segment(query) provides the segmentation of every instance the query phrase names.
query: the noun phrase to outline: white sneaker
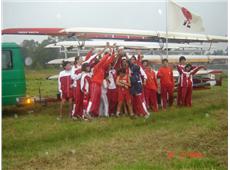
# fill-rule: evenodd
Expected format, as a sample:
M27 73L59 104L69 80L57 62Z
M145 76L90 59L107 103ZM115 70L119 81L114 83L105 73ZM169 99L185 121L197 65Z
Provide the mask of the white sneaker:
M92 120L92 116L89 114L87 112L84 116L84 118L89 119L87 120Z
M73 121L74 120L78 120L78 118L74 116L72 116Z
M143 117L146 119L148 119L150 116L150 114L147 114Z
M90 120L85 117L84 116L81 120L85 121L89 121Z

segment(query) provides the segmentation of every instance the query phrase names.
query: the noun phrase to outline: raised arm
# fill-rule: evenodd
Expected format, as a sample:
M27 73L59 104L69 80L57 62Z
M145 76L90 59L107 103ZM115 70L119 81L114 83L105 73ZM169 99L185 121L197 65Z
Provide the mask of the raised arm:
M108 57L103 66L105 68L106 67L113 62L115 58L115 53L113 49L112 54L109 58Z
M94 50L94 48L93 48L86 54L85 61L86 61L91 57Z
M204 66L200 66L196 67L190 71L190 74L194 75L195 74L201 69L204 68L202 69L206 69L206 67Z
M118 70L121 65L123 52L121 48L119 50L118 48L117 58L116 56L115 62L113 66L114 69Z
M90 56L89 58L85 59L85 61L81 64L88 63L89 63L90 67L95 60L96 58L97 57L102 54L105 50L107 48L104 48L104 49L95 54ZM90 53L90 52L89 51L89 53ZM88 55L88 54L87 53L87 55Z
M137 63L141 68L143 68L142 61L142 55L140 50L138 50L138 54Z
M94 70L98 70L99 68L103 66L107 59L109 58L110 54L105 54L99 62L94 66Z

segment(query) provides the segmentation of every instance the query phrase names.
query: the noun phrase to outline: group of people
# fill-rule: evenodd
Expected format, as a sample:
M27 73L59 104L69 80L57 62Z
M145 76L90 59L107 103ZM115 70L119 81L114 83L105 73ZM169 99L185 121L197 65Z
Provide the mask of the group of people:
M147 118L150 116L150 109L154 112L158 112L158 92L160 92L162 110L166 111L167 105L172 106L174 98L174 83L173 70L168 64L168 59L162 59L162 65L156 74L148 60L142 60L143 57L139 51L137 57L133 55L130 59L127 56L121 49L116 49L115 44L111 47L107 47L95 54L93 54L94 49L90 50L87 54L84 60L78 56L75 59L73 67L70 62L63 61L63 66L64 70L60 72L58 80L58 86L61 98L60 111L60 116L63 117L63 105L67 100L69 103L69 111L71 118L75 119L86 120L92 119L93 117L104 116L108 117L113 115L119 117L123 113L127 113L132 117L141 116ZM177 89L178 89L177 102L178 106L191 106L192 96L192 77L199 69L204 68L203 66L197 67L186 63L186 58L181 55L177 68L179 75ZM157 82L159 78L160 83Z

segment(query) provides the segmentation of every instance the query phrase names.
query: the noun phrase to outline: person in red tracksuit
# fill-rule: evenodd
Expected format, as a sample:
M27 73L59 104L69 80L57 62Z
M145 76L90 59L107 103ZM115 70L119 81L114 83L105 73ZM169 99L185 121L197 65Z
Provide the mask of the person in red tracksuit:
M118 59L114 66L114 68L115 68L117 72L121 69L125 69L126 70L126 74L130 75L130 71L128 63L126 54L121 50L119 51L118 52ZM124 102L123 103L121 110L124 110L125 115L126 113L128 114L127 104L128 103ZM117 88L117 92L118 94L118 90Z
M83 115L83 99L83 95L80 90L80 86L81 70L81 63L83 62L80 57L75 57L75 60L74 65L72 69L71 77L72 77L74 83L73 84L74 97L74 101L72 113L72 117L73 119L77 118L81 118Z
M74 103L72 113L72 117L75 121L77 118L82 119L83 119L83 94L80 89L80 81L82 74L82 64L88 63L91 68L95 63L97 57L103 52L103 50L96 54L92 55L94 49L92 48L87 54L85 58L85 61L82 61L80 57L76 57L75 60L75 64L73 68L72 67L72 72L71 77L74 81L73 85L74 89Z
M58 82L58 87L61 99L60 108L60 118L64 117L63 116L63 106L66 101L69 101L69 113L71 113L72 107L73 93L72 84L73 82L71 78L71 67L72 67L70 62L65 61L64 60L63 65L64 70L59 73Z
M146 84L147 76L142 67L142 63L138 62L135 56L132 56L130 60L128 61L129 65L130 73L131 86L130 90L132 97L133 112L138 116L143 116L147 119L150 115L150 113L148 112L145 100L144 93L143 85L145 85Z
M162 109L165 110L167 105L167 97L168 95L169 105L170 106L172 106L173 102L173 98L174 86L173 72L172 68L168 66L168 61L167 59L163 59L162 62L163 66L160 67L157 74L157 77L160 78L161 97L162 103Z
M80 85L81 91L83 94L83 115L82 119L85 120L87 120L86 110L88 106L90 96L91 88L91 81L92 73L90 71L91 69L89 64L88 63L84 63L82 66L82 73Z
M129 112L130 116L132 116L134 115L133 112L131 100L131 95L129 91L130 86L131 88L130 78L128 74L127 75L126 70L125 68L121 68L119 71L119 74L116 80L116 84L118 88L118 100L117 111L116 116L119 116L121 111L121 108L124 101L125 101L128 107Z
M182 91L181 93L182 88L181 86L182 70L184 70L186 63L186 58L183 56L182 55L179 59L179 65L178 63L177 68L179 75L178 79L177 92L177 106L181 106L182 104ZM192 66L192 69L196 68L194 67L196 66Z
M114 49L111 56L109 53L105 53L102 59L94 66L93 71L93 75L91 81L91 87L93 90L90 94L90 98L88 106L86 112L87 115L91 115L89 114L92 113L92 116L97 117L99 116L99 111L101 92L101 86L104 79L105 72L108 68L108 67L113 61L115 57Z
M181 106L182 105L181 90L182 89L181 86L181 70L185 70L184 69L186 62L186 58L183 56L182 55L179 59L179 65L178 63L177 68L179 75L178 79L177 94L177 106Z
M193 68L191 64L187 64L184 69L180 69L181 75L181 95L182 105L184 106L191 107L192 105L192 88L193 83L192 76L198 72L199 70L203 68L206 69L204 66L194 67Z
M144 86L144 93L146 104L148 109L149 109L151 105L151 107L154 112L158 112L157 94L158 86L156 77L155 72L150 66L148 60L143 60L142 65L143 63L144 70L147 76L146 84Z

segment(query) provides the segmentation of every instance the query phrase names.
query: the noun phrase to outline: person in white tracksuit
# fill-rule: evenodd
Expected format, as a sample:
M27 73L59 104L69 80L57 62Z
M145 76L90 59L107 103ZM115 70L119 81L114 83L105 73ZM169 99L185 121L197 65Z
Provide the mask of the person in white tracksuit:
M104 79L102 85L101 97L100 102L100 116L110 117L109 116L109 115L108 111L109 107L107 95L108 83L107 79Z

